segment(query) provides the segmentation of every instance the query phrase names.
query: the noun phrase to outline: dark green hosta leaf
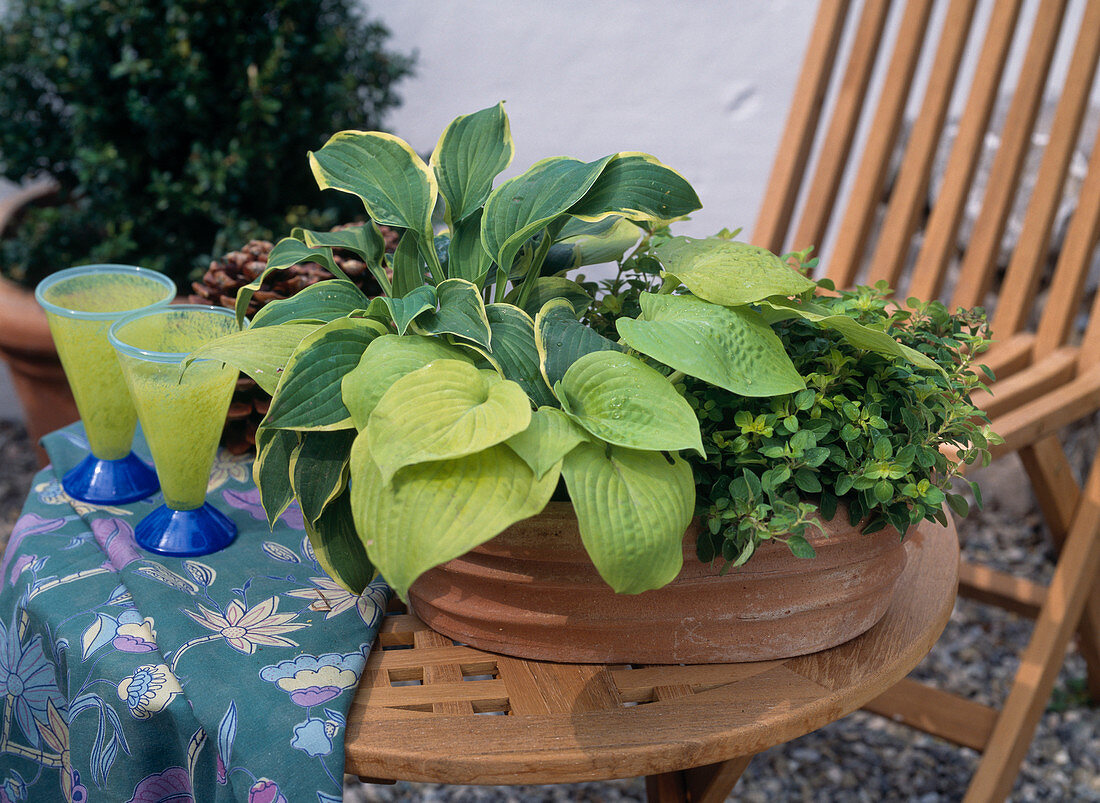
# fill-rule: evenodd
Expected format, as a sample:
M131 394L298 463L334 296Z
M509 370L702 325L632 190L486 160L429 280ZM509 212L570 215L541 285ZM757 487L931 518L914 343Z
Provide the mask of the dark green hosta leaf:
M555 388L564 412L593 435L612 444L633 449L673 451L690 448L705 457L697 418L691 407L664 376L635 357L617 352L600 351L587 354L575 361Z
M695 486L691 468L677 456L671 462L658 452L626 449L591 443L580 443L564 457L562 471L579 523L583 544L602 578L618 593L638 593L665 585L674 579L682 567L682 539L691 519L695 504Z
M333 431L300 432L298 446L291 455L289 469L294 494L299 503L305 520L312 523L319 519L328 505L333 502L346 486L350 449L357 431L346 429Z
M534 323L526 313L511 304L489 304L485 308L491 331L491 352L482 352L483 357L500 371L504 377L519 384L536 406L558 406L557 400L543 379L540 370L538 350L535 342Z
M380 132L345 131L334 134L320 150L309 153L310 164L320 189L330 188L356 195L361 199L370 217L379 224L409 229L421 236L431 236L431 217L435 204L438 190L435 174L405 142L392 135Z
M352 498L350 490L346 489L327 506L315 523L305 519L305 526L315 557L327 574L340 585L353 594L359 595L375 576L375 569L357 532L352 507Z
M920 367L945 373L944 369L926 355L900 343L884 331L866 326L844 314L830 315L825 309L813 304L801 304L779 299L770 299L762 303L766 319L772 322L798 317L810 322L821 328L835 331L854 347L881 354L888 357L904 359Z
M251 329L273 326L294 321L313 321L328 322L345 316L368 305L370 299L351 282L344 280L329 280L310 285L289 298L272 301L259 310L251 324Z
M292 430L271 429L261 426L256 432L256 444L257 454L252 471L254 480L260 493L261 503L267 516L269 526L274 527L275 521L288 507L295 497L290 477L290 457L299 444L299 433Z
M331 249L325 247L311 248L294 237L287 237L278 241L269 254L266 266L260 275L251 282L238 290L235 308L238 324L242 324L249 304L254 294L261 286L264 280L274 271L288 268L301 263L315 262L337 276L343 276L343 272L337 268L331 256Z
M656 295L645 293L640 298L644 319L619 318L616 323L619 334L630 347L674 369L743 396L772 396L796 392L805 388L805 382L795 368L777 335L758 313L746 307L728 308L707 302L693 296Z
M535 318L535 336L540 359L540 369L545 381L551 388L562 379L570 366L579 358L588 353L605 350L621 352L623 347L597 333L577 320L573 305L565 299L555 299L544 305Z
M435 172L440 190L447 202L449 219L453 224L462 221L480 208L490 194L494 178L511 163L514 153L514 145L503 103L468 115L459 116L446 127L431 157L430 163Z
M437 360L460 360L473 364L471 357L464 351L437 338L415 335L399 336L388 334L375 339L368 345L356 367L344 376L341 387L342 397L356 428L360 430L364 429L370 416L378 402L396 380Z
M689 213L701 207L701 203L693 188L680 174L659 162L654 156L642 153L619 153L609 162L597 180L581 200L568 210L570 215L589 221L596 221L612 215L619 215L636 221L666 221Z
M392 257L393 278L391 296L396 299L401 299L413 293L419 288L425 285L425 275L427 267L422 258L416 234L407 233L401 239Z
M438 309L418 316L413 324L414 330L421 334L434 335L451 334L489 349L491 335L484 302L476 285L463 279L446 279L435 288L438 301Z
M183 371L196 359L216 359L235 367L252 377L267 394L274 394L285 368L304 338L321 328L317 323L290 323L275 327L251 328L224 336L201 347L189 355L181 366Z
M574 218L570 218L551 246L542 269L544 275L557 273L583 266L614 262L622 258L624 253L638 242L641 232L636 224L617 216L610 216L595 222L589 222Z
M762 248L744 243L715 238L699 239L676 237L654 248L669 278L680 281L695 295L707 301L726 306L733 306L754 303L773 296L794 296L816 287L814 282L791 268L779 257Z
M521 175L508 180L493 190L485 204L482 222L482 244L498 265L507 270L524 242L580 200L596 180L612 156L587 163L566 157L555 157L538 162Z
M479 370L466 362L454 360L437 360L395 381L377 403L367 422L372 458L382 475L383 482L389 484L400 469L414 464L462 457L486 449L526 429L531 417L530 401L518 384L500 378L495 372Z
M423 463L404 468L388 486L372 458L368 432L358 435L351 452L351 478L352 506L358 530L371 559L393 590L406 601L408 588L423 571L461 555L498 534L511 524L541 512L557 485L557 474L550 472L539 481L524 462L507 446L502 443L480 452L452 460Z
M482 211L479 209L462 221L453 225L448 254L447 274L449 278L465 279L478 284L487 273L492 263L492 258L481 244L481 227Z
M555 467L577 445L590 439L588 434L576 424L564 413L552 407L541 407L532 414L529 426L524 430L508 439L506 444L516 452L540 479Z
M374 222L368 222L364 224L330 232L317 232L299 228L294 230L293 236L303 240L311 248L324 247L345 249L354 253L360 257L385 293L389 294L391 286L383 266L385 255L385 240Z
M559 298L567 300L573 308L576 317L580 317L593 301L592 297L577 283L563 277L553 276L543 276L535 279L524 304L523 311L533 317L550 301ZM514 305L519 298L521 287L511 290L505 298L505 302Z
M303 430L332 430L351 428L353 424L341 397L341 382L344 376L357 365L367 345L385 331L383 326L368 319L339 319L324 326L304 338L294 356L290 359L263 423L267 427Z
M401 298L387 297L382 297L382 302L389 310L390 316L399 335L403 335L415 319L419 316L435 309L437 301L436 289L430 285L422 285Z

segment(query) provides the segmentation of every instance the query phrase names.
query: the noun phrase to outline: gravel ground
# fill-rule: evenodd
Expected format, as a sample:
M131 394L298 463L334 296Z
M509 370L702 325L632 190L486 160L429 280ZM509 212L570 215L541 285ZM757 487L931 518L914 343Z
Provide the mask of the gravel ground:
M757 755L735 790L737 800L770 803L781 801L951 801L961 799L979 755L871 715L859 712L815 732ZM1013 792L1011 800L1100 801L1100 708L1090 705L1082 691L1085 673L1083 661L1071 649ZM942 638L915 674L987 704L1003 702L1017 664L1016 655L1030 637L1030 622L997 609L960 599ZM1046 581L1052 570L1051 555L1036 506L1019 463L1011 457L975 476L982 484L987 508L959 524L965 554ZM445 787L428 784L365 785L349 777L344 798L351 803L394 801L644 801L644 785L640 779L547 787ZM22 427L0 420L0 542L6 542L37 465ZM1070 458L1079 470L1088 465L1100 441L1100 427L1095 421L1068 434Z

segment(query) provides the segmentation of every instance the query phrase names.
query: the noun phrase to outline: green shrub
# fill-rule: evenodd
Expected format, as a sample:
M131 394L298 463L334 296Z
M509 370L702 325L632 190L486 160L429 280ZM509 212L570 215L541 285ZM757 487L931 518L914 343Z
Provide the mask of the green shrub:
M92 261L133 262L165 271L182 284L196 266L254 234L280 233L294 225L336 223L337 213L327 209L340 199L322 199L306 163L305 152L320 147L331 130L379 128L386 111L399 103L393 86L410 71L412 58L385 50L388 30L364 18L354 0L236 0L230 3L180 0L14 0L6 4L0 37L0 168L13 181L43 170L55 176L63 187L54 207L28 209L0 247L0 271L29 286L57 268ZM306 206L289 208L287 198Z

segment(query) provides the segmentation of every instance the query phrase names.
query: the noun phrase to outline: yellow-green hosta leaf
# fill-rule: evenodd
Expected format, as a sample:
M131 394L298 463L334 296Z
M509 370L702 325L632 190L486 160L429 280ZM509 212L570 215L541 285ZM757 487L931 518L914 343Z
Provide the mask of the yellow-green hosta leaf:
M825 309L812 304L797 304L781 299L771 299L762 303L762 307L774 312L768 316L773 322L797 316L821 328L835 331L854 347L896 358L900 357L920 367L945 373L944 369L928 356L897 341L885 331L866 326L844 314L829 314Z
M287 509L294 498L294 492L290 477L290 458L299 445L299 433L292 430L271 429L261 426L256 433L256 445L257 455L253 464L252 475L260 494L261 503L266 513L269 526L273 528L276 520Z
M248 306L255 292L259 290L264 280L274 271L288 268L301 263L314 262L329 270L333 275L345 277L332 258L331 249L327 247L312 248L294 237L285 237L278 241L269 254L264 270L248 284L238 289L235 304L235 309L238 325L243 323Z
M375 576L375 569L357 532L352 510L351 493L346 487L325 509L314 523L305 518L305 528L316 559L327 574L346 590L357 595L362 592Z
M538 162L521 175L504 182L491 193L485 203L482 221L482 244L502 270L509 271L514 258L525 241L580 200L596 180L613 155L588 163L566 157L553 157Z
M567 454L563 462L562 471L579 523L582 542L601 576L617 593L638 593L666 585L676 577L682 566L682 540L693 514L695 503L695 484L690 466L677 456L671 463L659 452L634 450L583 442Z
M468 115L460 116L450 123L442 134L429 161L435 172L440 190L447 202L448 219L453 223L461 222L482 206L491 191L494 178L511 163L514 153L514 145L510 131L509 122L502 103Z
M357 431L350 429L345 430L301 432L297 448L292 452L289 463L289 472L295 496L299 503L304 519L312 523L319 519L328 505L341 493L346 485L350 448Z
M309 153L310 164L319 187L335 189L358 196L362 201L371 219L379 224L409 229L422 236L431 234L431 215L435 205L438 189L435 174L412 149L407 143L391 134L350 130L335 133L319 151Z
M481 286L481 278L486 275L492 263L492 258L482 245L481 238L481 228L482 210L478 209L463 220L452 226L448 255L447 272L449 278L465 279Z
M342 398L356 428L360 430L365 428L370 415L381 398L396 380L437 360L461 360L473 365L473 360L466 352L439 339L416 335L399 336L388 334L377 338L368 345L356 367L344 376L341 388Z
M524 461L540 479L555 467L577 445L589 439L588 434L576 424L564 413L554 407L542 407L532 413L529 426L521 432L509 438L506 442Z
M693 296L656 295L645 293L640 296L643 319L619 318L616 323L619 334L630 347L674 369L743 396L771 396L796 392L806 387L777 335L758 313L746 307L729 308L713 304Z
M371 560L397 594L406 601L408 588L423 571L459 556L494 537L511 524L541 512L556 488L557 476L553 471L538 481L525 463L507 446L502 443L480 452L451 460L423 463L404 468L388 486L373 459L369 431L358 435L351 452L351 493L356 525Z
M600 351L584 355L572 364L555 390L566 414L591 434L612 444L633 449L668 450L692 449L705 457L697 418L691 407L664 376L635 357L618 352Z
M287 365L263 422L266 427L305 430L330 430L350 428L353 424L341 396L341 381L359 362L364 350L370 342L385 332L385 328L376 321L363 318L346 318L333 321L305 337Z
M485 307L491 331L491 352L482 352L485 359L500 371L503 377L520 384L535 406L549 405L555 407L559 404L541 375L539 357L534 334L534 322L525 312L510 304L490 304Z
M254 329L297 321L317 321L325 323L348 315L367 306L370 300L355 284L343 279L322 281L307 287L288 298L272 301L259 310L253 319L250 328Z
M398 470L406 466L424 462L451 459L478 452L503 441L527 427L531 416L530 401L518 384L492 375L492 379L466 362L451 360L438 360L395 381L380 399L369 418L366 430L370 438L372 456L387 485Z
M299 347L303 339L320 328L319 323L289 323L276 327L250 328L224 336L208 343L188 355L182 365L183 371L196 359L217 359L239 369L254 379L267 394L274 394L280 379L291 357Z
M726 306L734 306L754 303L772 296L794 296L816 287L814 282L796 271L766 249L744 243L716 238L696 239L685 237L676 237L655 247L656 255L664 267L666 276L681 282L695 295L707 301Z
M569 214L584 220L594 222L612 215L619 215L635 221L667 221L701 208L701 202L691 185L679 174L649 154L634 152L626 152L615 155L583 198L568 210Z
M581 356L598 351L622 352L622 347L597 333L577 320L573 305L568 299L558 298L545 303L537 315L534 322L536 344L540 359L540 370L547 385L552 388L562 379L571 365Z
M464 279L446 279L435 287L439 309L419 315L412 325L414 330L423 335L437 335L450 334L489 349L491 333L484 302L476 285Z

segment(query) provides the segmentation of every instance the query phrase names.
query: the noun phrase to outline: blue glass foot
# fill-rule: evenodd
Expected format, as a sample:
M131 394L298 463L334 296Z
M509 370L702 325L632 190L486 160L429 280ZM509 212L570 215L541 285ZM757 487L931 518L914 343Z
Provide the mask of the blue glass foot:
M151 467L131 452L124 458L117 460L102 460L90 454L63 476L62 485L66 493L74 499L94 504L123 504L146 498L159 490L157 475Z
M135 528L135 540L140 547L156 554L178 557L192 557L210 554L225 548L237 537L237 527L227 516L208 503L196 509L179 511L161 505L143 519Z

